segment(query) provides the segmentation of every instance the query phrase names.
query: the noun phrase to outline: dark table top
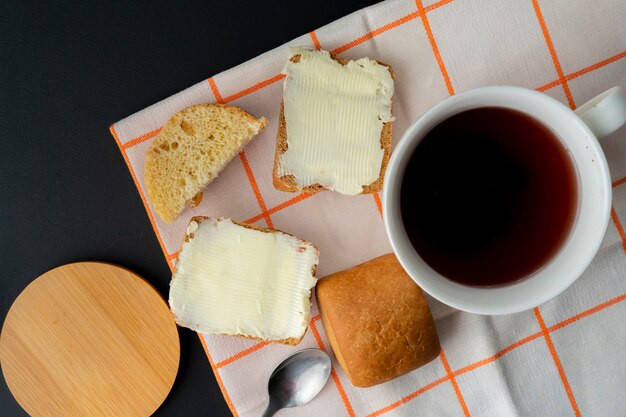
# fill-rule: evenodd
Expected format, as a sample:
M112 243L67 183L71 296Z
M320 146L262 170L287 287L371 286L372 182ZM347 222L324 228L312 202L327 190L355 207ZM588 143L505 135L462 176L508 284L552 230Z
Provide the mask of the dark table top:
M319 0L314 2L142 1L81 2L20 0L0 2L0 125L2 132L0 158L0 254L1 264L0 317L3 321L13 301L29 282L48 270L66 263L83 260L102 260L128 267L144 277L166 297L171 276L130 175L108 129L110 124L214 74L227 69L298 36L375 2L370 0ZM230 415L195 332L180 329L181 361L177 378L171 393L154 416L225 416ZM0 377L0 416L27 416L9 393L4 379Z

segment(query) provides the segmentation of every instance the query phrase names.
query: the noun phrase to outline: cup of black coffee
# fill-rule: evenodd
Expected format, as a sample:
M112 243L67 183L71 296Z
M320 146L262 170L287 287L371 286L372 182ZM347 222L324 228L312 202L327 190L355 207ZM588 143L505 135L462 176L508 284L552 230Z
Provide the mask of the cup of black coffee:
M406 270L423 289L442 302L462 310L483 314L505 314L529 309L553 298L574 282L588 266L598 249L607 227L611 206L611 183L607 163L597 138L608 135L626 122L626 98L618 88L611 89L582 106L575 112L545 94L517 87L494 86L476 89L453 96L433 108L409 128L400 141L390 161L385 179L383 205L386 229L395 253Z

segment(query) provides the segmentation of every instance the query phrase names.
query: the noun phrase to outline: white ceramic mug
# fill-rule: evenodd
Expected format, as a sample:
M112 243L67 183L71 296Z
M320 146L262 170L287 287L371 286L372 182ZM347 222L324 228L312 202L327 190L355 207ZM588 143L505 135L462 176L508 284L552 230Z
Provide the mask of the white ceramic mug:
M616 130L626 122L626 98L619 88L610 89L573 111L551 97L533 90L509 86L489 86L475 89L450 97L434 107L408 128L395 149L387 169L384 190L383 208L386 230L396 256L414 281L433 297L446 304L461 310L481 314L507 314L529 309L548 301L569 287L585 270L598 250L606 230L611 210L611 181L606 159L597 140ZM579 183L579 203L575 222L568 238L556 255L538 271L523 279L507 285L492 287L473 287L460 284L446 278L427 265L412 246L403 225L400 207L401 184L408 161L424 136L438 124L455 114L478 107L500 107L514 109L527 114L552 129L570 152L577 170Z

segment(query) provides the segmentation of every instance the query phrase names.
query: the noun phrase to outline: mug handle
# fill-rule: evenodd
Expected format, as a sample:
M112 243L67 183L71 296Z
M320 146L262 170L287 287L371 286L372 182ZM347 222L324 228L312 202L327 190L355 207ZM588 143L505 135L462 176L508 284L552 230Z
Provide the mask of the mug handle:
M605 137L614 132L626 123L626 96L620 87L613 87L593 98L576 109L575 112L588 126L598 139Z

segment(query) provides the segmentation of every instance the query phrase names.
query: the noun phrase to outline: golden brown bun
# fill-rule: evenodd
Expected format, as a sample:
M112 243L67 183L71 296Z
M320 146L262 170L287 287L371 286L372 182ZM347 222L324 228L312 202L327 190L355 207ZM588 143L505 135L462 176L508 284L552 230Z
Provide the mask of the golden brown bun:
M316 292L322 322L332 348L339 363L355 387L368 387L382 383L412 371L436 358L440 351L439 341L432 315L421 290L407 274L393 254L387 254L346 270L327 276L318 282Z

